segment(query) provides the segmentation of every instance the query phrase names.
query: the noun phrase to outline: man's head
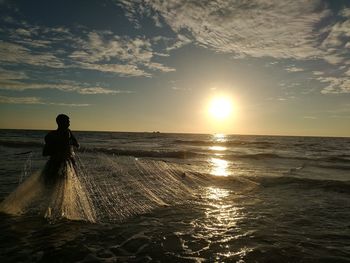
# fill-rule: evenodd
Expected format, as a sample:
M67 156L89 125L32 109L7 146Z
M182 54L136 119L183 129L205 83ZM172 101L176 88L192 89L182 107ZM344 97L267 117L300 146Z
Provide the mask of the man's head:
M70 121L68 116L64 114L59 114L56 118L56 122L58 126L58 128L65 129L67 129L70 125Z

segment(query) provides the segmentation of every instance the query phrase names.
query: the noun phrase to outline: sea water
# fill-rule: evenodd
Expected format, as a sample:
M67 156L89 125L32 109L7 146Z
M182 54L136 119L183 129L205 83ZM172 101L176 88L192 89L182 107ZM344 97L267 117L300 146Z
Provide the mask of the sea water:
M350 252L350 138L214 135L145 133L74 132L82 147L76 153L77 166L65 166L66 179L49 190L40 180L41 172L47 160L41 154L45 131L0 130L0 156L1 160L0 181L0 219L0 262L34 261L71 262L235 262L349 262Z

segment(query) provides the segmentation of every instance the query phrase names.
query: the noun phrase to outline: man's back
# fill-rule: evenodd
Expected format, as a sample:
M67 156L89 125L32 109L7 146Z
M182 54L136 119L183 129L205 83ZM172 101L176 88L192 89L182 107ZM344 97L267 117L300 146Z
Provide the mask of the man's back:
M78 146L77 140L76 140L69 129L57 129L57 130L49 132L45 137L45 146L43 150L43 155L46 156L51 156L51 158L56 159L62 159L60 160L71 158L74 156L73 146Z

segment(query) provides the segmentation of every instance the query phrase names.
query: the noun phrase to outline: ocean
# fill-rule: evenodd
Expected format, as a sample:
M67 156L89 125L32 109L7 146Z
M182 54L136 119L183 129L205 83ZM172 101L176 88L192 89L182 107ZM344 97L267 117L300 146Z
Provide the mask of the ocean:
M225 135L106 132L73 132L82 146L76 152L77 168L67 172L71 174L54 194L42 187L38 179L47 159L41 155L44 137L47 131L20 130L0 130L0 201L10 203L13 213L0 212L0 262L350 262L350 138ZM39 190L42 197L34 203L30 201ZM13 192L11 201L5 199Z

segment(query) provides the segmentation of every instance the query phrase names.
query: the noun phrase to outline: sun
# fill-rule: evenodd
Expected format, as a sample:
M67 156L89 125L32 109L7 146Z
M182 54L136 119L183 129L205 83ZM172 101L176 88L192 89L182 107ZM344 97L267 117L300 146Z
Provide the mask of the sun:
M211 101L209 107L209 113L211 116L212 117L217 120L222 120L226 119L231 115L233 107L230 98L225 96L222 96L218 97L214 97Z

